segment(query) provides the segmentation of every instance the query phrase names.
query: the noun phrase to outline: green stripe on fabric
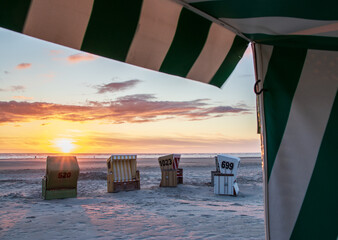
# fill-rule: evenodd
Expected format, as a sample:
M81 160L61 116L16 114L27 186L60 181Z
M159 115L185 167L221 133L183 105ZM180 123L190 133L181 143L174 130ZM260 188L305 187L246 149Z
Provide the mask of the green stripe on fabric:
M325 50L329 50L338 51L338 38L334 37L314 36L292 35L280 35L256 34L244 34L249 38L257 43L268 45L272 45L284 47L294 47L312 49Z
M165 58L161 66L159 71L167 73L184 77L188 74L191 68L201 52L206 41L211 24L211 22L200 16L184 8L183 8L180 15L175 35L171 45Z
M338 195L337 191L338 187L337 172L338 168L337 153L338 131L338 96L337 94L333 105L328 123L324 134L314 170L296 223L290 238L295 240L302 239L328 239L336 240L338 232Z
M216 73L209 83L210 84L219 87L221 87L231 74L241 59L248 45L248 42L240 37L236 36L233 43L231 48L228 53L225 59Z
M315 1L301 0L296 1L290 0L276 0L272 2L265 0L247 2L243 3L243 1L223 1L215 0L213 1L209 1L193 3L191 5L215 17L220 18L222 17L227 18L240 18L276 16L294 17L307 19L330 20L337 20L338 1L330 0Z
M268 180L270 177L271 171L283 136L289 115L293 97L297 87L306 56L307 50L294 48L274 47L270 60L263 86L268 90L264 92L264 101L265 123L266 133Z
M139 19L142 4L142 0L127 1L123 0L116 0L112 1L95 1L92 12L82 44L81 50L117 60L121 61L125 61L137 27Z
M12 30L18 32L22 32L31 3L31 0L0 0L0 27L1 27Z

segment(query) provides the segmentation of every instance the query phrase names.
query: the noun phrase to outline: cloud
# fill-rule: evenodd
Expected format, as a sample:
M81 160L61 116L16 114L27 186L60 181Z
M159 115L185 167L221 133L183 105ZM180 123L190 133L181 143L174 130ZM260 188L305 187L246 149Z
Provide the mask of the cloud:
M32 100L35 98L31 97L19 96L14 96L11 98L18 100Z
M91 54L85 53L77 53L79 54L70 55L67 59L68 62L73 63L77 63L83 61L89 61L94 60L98 57L96 56Z
M113 92L125 90L133 87L142 81L140 80L134 79L136 80L130 80L122 82L114 82L107 84L101 85L94 87L98 89L98 93L100 94L108 92Z
M24 86L20 85L15 85L17 86L12 86L10 89L10 91L14 92L19 91L24 91L26 88Z
M50 54L53 55L58 55L63 53L63 50L50 50Z
M0 111L2 114L0 117L0 123L17 122L22 122L34 120L41 120L56 119L77 122L82 122L98 120L116 124L125 123L137 123L157 121L179 117L189 120L201 120L225 116L227 114L246 114L253 111L247 106L238 107L226 106L213 106L208 103L208 99L198 99L190 101L156 101L156 98L150 94L141 94L137 95L121 97L114 101L100 102L91 101L86 105L66 105L42 102L34 102L0 101Z
M16 86L11 86L11 87L6 89L2 88L0 88L0 92L9 92L7 91L15 92L19 91L23 92L26 88L25 86L19 85L14 85Z
M26 69L31 67L33 65L30 63L20 63L22 64L18 64L16 67L16 69Z
M253 139L249 138L237 138L226 136L221 134L199 135L193 135L193 136L185 134L172 136L140 136L138 137L124 133L105 133L91 132L90 137L86 136L85 139L79 137L76 141L81 144L92 147L94 151L105 151L113 146L117 146L127 152L167 152L171 150L178 152L218 152L222 149L221 151L230 152L240 152L245 148L255 153L259 148L260 144L258 137Z

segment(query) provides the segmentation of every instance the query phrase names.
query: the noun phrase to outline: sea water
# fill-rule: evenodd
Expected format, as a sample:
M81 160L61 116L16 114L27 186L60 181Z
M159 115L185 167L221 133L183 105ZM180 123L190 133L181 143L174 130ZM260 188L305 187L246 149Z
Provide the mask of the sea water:
M47 155L48 156L62 155L61 154L49 153L2 153L0 156L0 170L18 170L23 169L27 170L40 169L44 169L45 167ZM87 169L104 168L106 163L105 159L109 158L110 154L105 153L101 154L87 153L86 154L80 153L68 154L73 155L77 157L80 167L80 168ZM182 153L181 155L182 163L187 166L191 165L195 166L200 165L206 166L204 165L214 164L214 162L207 159L213 159L217 155L223 153ZM157 158L161 156L166 155L166 153L159 153L143 154L145 153L138 154L136 153L138 161L137 164L144 167L148 166L151 167L158 166ZM260 158L260 153L225 153L233 156L243 158Z

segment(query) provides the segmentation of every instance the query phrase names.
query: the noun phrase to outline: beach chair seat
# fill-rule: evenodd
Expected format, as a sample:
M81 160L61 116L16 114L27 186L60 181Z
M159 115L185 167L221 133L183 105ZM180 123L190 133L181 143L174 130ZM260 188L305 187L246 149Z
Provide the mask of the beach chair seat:
M107 190L109 193L113 193L121 191L125 191L136 190L140 189L140 175L137 169L137 161L136 163L137 155L111 155L107 160L107 167L108 171L107 178Z
M214 192L215 194L224 195L230 195L237 196L239 192L239 188L236 180L237 176L237 171L239 166L240 160L239 158L228 155L222 154L216 157L216 172L212 172L213 176Z
M169 154L171 155L162 156L158 158L159 163L161 170L161 180L160 187L176 187L178 183L179 184L183 184L183 170L182 168L178 168L180 160L180 155L178 154Z
M79 174L79 168L76 156L48 156L46 162L46 174L42 180L42 196L45 200L65 198L72 198L77 196L77 182Z

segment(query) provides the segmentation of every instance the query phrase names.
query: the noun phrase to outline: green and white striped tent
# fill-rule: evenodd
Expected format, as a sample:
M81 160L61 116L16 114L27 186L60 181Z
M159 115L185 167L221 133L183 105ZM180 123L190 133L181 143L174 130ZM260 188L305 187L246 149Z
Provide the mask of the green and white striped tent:
M254 57L258 98L258 115L260 120L262 155L264 166L266 228L266 239L337 239L338 226L338 159L337 155L338 145L338 0L293 1L289 0L268 1L264 0L243 1L233 0L94 0L0 0L0 26L5 28L66 46L151 69L200 81L220 87L227 79L241 58L250 41L254 52Z

